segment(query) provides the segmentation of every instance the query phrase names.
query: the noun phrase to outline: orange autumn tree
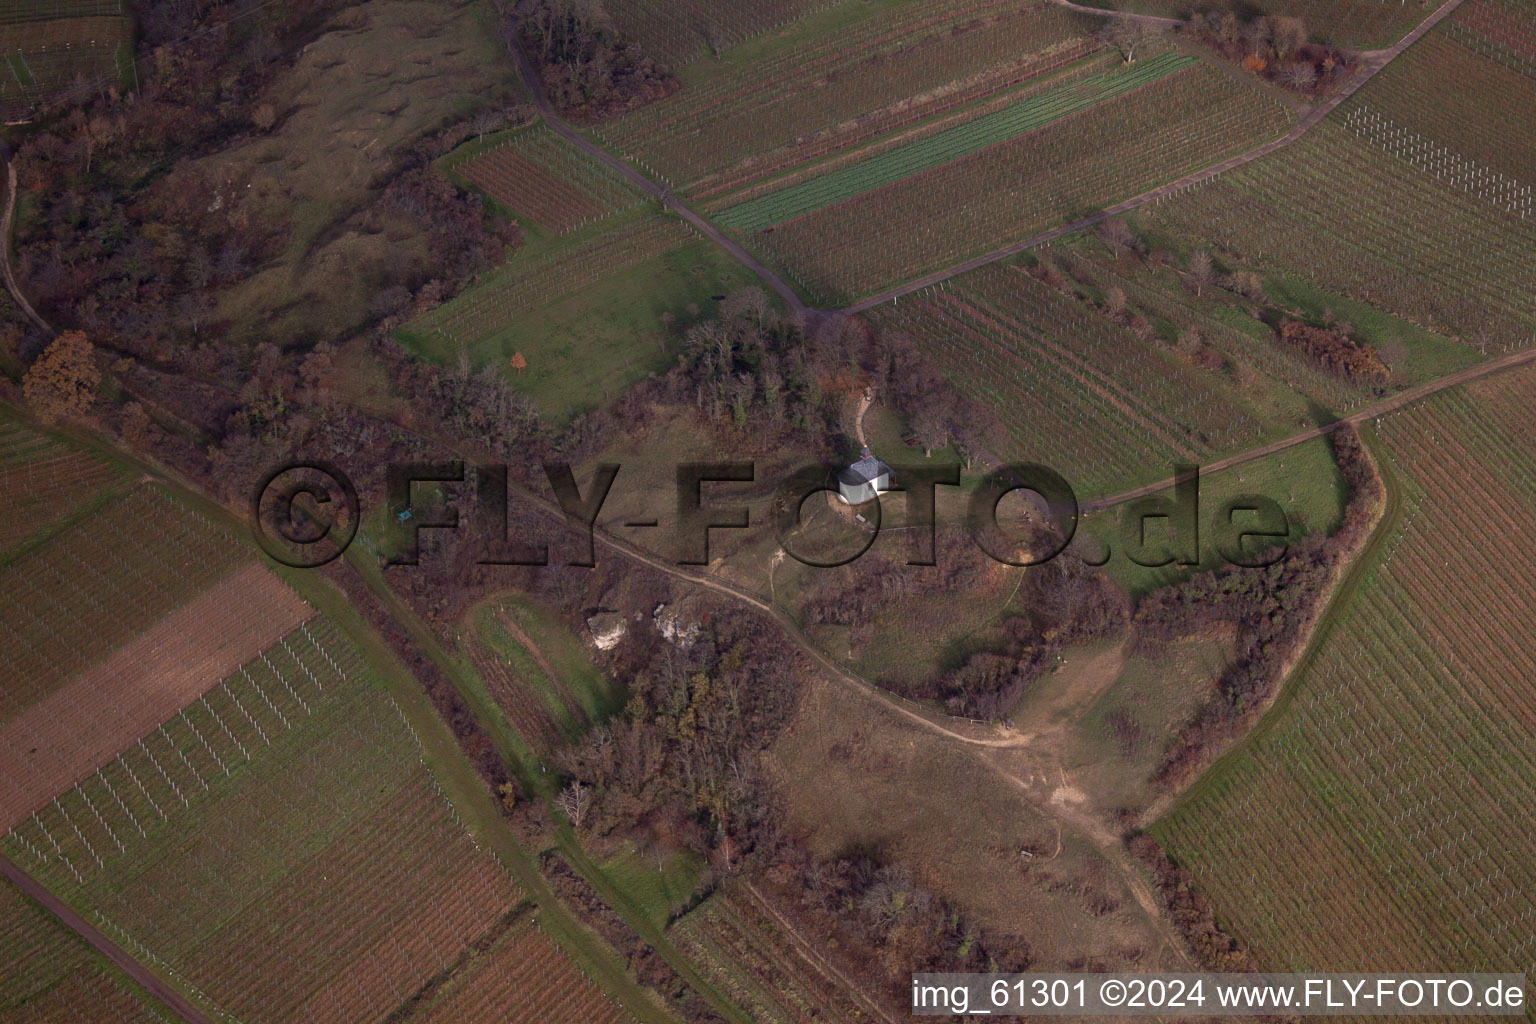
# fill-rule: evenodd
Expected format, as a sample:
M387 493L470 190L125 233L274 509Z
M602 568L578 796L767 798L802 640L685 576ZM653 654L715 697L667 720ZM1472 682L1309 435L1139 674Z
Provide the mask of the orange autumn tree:
M52 423L62 418L82 415L89 409L101 378L94 359L94 348L82 331L71 331L63 334L50 343L28 370L23 379L23 392L28 405L43 422Z
M526 360L521 352L517 352L511 357L510 364L519 376L527 364Z

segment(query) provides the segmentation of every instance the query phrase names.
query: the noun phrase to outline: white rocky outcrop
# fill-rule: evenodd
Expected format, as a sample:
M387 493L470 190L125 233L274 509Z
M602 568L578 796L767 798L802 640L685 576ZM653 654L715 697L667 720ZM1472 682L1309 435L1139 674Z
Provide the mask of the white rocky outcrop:
M664 639L683 649L691 647L698 637L701 630L700 623L687 617L680 608L660 603L653 612L653 618L657 628Z
M600 650L606 651L616 646L627 633L627 624L623 616L615 612L600 612L587 619L587 626L595 646Z

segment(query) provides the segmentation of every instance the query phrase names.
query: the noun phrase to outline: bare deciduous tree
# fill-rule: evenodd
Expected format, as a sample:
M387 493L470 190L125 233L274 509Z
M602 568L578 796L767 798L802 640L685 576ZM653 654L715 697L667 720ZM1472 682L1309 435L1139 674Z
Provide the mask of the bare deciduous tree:
M1317 74L1315 68L1309 63L1297 63L1285 69L1281 76L1283 84L1300 91L1309 89L1317 82Z
M1134 62L1137 49L1149 40L1152 36L1143 23L1133 18L1116 17L1105 28L1101 34L1104 41L1118 50L1126 64Z
M1214 283L1215 274L1210 255L1204 250L1196 250L1191 254L1189 262L1188 279L1195 286L1197 297L1202 295L1204 289Z
M1407 347L1400 339L1392 338L1381 344L1378 348L1378 357L1388 368L1394 381L1401 382L1406 380L1409 361L1409 356Z
M213 312L213 304L205 292L186 292L175 301L175 310L178 318L196 335L206 319Z
M657 336L658 346L661 351L665 352L668 337L672 336L676 326L676 316L669 311L663 311L659 317L662 330Z
M1237 41L1241 33L1241 29L1235 13L1228 11L1221 16L1217 30L1217 37L1223 45L1231 45Z
M1127 223L1122 219L1111 219L1101 222L1098 232L1101 239L1117 258L1134 244L1135 239Z
M1267 301L1267 296L1264 290L1262 278L1258 274L1251 271L1240 270L1231 274L1225 285L1232 290L1255 302L1261 303ZM1339 328L1346 334L1351 333L1347 324Z
M934 451L943 447L949 443L950 435L949 423L945 411L937 406L937 402L923 404L911 416L910 423L919 443L924 450L925 457L931 456Z
M1234 377L1239 385L1247 389L1256 389L1264 383L1264 374L1248 361L1237 361L1233 369Z
M502 127L506 121L505 115L501 111L494 109L487 109L477 112L471 119L469 125L470 129L475 132L478 140L483 140L484 135L495 131Z
M590 811L592 790L577 779L566 786L558 796L557 803L560 809L575 827L581 827Z
M733 41L729 33L718 22L711 22L704 27L703 33L712 56L718 59L725 50L729 49Z
M1267 19L1267 29L1268 41L1273 48L1277 59L1283 62L1289 59L1306 43L1306 29L1303 20L1297 17L1272 16Z
M756 393L756 379L749 373L738 373L729 384L729 402L732 408L734 421L737 426L745 426L747 422L747 411Z

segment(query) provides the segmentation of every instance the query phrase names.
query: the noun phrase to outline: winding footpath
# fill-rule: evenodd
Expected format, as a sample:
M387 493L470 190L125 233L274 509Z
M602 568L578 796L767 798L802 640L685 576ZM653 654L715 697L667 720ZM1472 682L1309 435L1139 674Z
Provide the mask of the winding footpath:
M48 323L37 313L21 290L15 278L10 256L10 243L17 189L17 175L11 156L8 144L0 143L0 161L4 162L6 173L6 185L3 212L0 216L0 270L7 290L18 306L39 329L50 335L54 333Z
M935 716L922 712L837 661L813 642L787 609L745 588L700 571L684 568L595 526L592 532L595 543L629 560L690 585L717 593L770 617L797 649L835 684L865 696L908 723L955 742L1017 792L1043 817L1089 842L1112 868L1146 918L1153 932L1188 971L1197 969L1143 874L1114 830L1100 819L1095 809L1062 796L1073 792L1060 759L1042 747L1033 734L1020 734L1000 725L963 726L957 718L953 729ZM561 524L568 521L559 506L509 478L508 489ZM1063 780L1060 787L1049 781L1053 773Z

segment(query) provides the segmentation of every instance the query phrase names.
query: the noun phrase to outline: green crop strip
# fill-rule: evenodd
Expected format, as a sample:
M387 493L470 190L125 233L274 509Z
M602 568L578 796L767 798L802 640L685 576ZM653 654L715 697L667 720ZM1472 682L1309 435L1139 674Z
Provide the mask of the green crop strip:
M1176 72L1197 60L1169 51L1144 60L1129 68L1095 74L1030 97L1003 109L860 162L726 209L715 218L723 226L754 232L837 203L973 153L1101 103Z

